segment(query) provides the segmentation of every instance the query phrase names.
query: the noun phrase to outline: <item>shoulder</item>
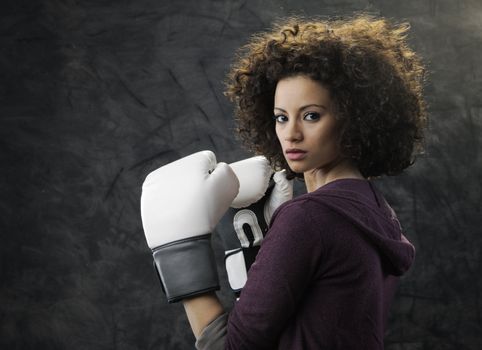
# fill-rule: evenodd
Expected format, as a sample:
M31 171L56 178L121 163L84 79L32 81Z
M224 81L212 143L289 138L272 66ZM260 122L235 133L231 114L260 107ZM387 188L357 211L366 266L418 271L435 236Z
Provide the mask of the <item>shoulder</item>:
M285 239L289 240L293 239L298 240L304 237L312 242L319 240L324 231L329 230L330 224L335 218L338 215L332 211L329 206L325 205L324 201L320 201L309 194L305 194L282 204L274 213L269 226L269 234L274 232L279 240Z
M307 240L314 244L317 242L327 246L336 239L336 235L340 232L351 232L354 228L352 222L347 215L346 210L353 210L347 204L345 198L336 198L340 191L324 191L326 190L315 193L308 193L297 197L281 205L275 212L271 220L269 228L269 232L275 232L278 237L277 239L296 240L302 239Z
M311 223L315 217L319 217L332 212L329 206L325 202L325 200L329 200L329 196L325 196L321 193L315 196L311 193L307 193L293 199L284 203L275 211L271 220L271 225L276 221L280 220L283 221L289 220L290 221L294 221L300 224L307 223Z
M308 197L302 196L285 203L281 206L278 209L274 214L258 255L261 259L265 259L270 262L271 266L279 260L284 261L288 255L290 263L297 266L303 266L308 270L315 266L319 266L320 259L324 252L324 237L330 230L330 224L323 224L324 209Z

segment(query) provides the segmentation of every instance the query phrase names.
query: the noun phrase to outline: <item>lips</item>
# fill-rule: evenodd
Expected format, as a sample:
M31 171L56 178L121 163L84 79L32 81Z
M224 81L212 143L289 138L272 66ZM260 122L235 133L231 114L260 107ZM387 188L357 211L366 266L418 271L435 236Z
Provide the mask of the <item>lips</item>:
M288 149L284 152L286 153L286 158L288 158L290 160L300 160L304 158L306 156L307 152L303 150L299 149Z

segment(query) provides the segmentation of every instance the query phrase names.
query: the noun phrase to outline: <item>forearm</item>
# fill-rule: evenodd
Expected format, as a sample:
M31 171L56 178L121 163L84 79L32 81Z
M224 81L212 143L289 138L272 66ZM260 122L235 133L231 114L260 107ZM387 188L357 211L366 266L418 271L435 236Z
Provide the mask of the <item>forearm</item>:
M195 337L198 338L205 327L208 325L218 317L225 312L223 306L214 292L213 292L182 300L187 317Z

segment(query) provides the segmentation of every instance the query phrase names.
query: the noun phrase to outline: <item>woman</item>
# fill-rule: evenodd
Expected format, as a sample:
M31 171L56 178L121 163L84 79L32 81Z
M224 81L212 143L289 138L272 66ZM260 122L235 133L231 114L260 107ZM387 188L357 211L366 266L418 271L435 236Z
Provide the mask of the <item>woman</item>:
M369 179L383 175L396 175L413 163L415 153L420 151L426 119L422 90L424 68L416 55L406 44L407 25L394 25L384 20L362 15L348 20L305 20L294 18L284 20L271 31L255 36L243 49L229 76L227 95L235 104L239 134L251 150L268 158L275 169L287 169L289 178L303 178L308 192L282 205L273 216L270 227L240 297L228 315L213 293L183 301L199 349L383 349L383 339L389 307L394 295L398 279L411 265L415 249L404 237L395 214Z

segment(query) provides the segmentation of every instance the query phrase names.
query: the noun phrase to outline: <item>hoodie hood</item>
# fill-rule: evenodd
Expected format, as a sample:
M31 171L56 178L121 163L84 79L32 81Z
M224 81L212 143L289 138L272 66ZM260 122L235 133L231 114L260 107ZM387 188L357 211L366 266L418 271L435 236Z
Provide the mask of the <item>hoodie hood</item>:
M415 252L415 248L404 236L399 222L395 213L381 194L370 181L357 179L341 179L329 183L309 194L311 200L321 203L345 217L362 231L366 237L378 250L388 273L398 276L403 275L413 263Z

